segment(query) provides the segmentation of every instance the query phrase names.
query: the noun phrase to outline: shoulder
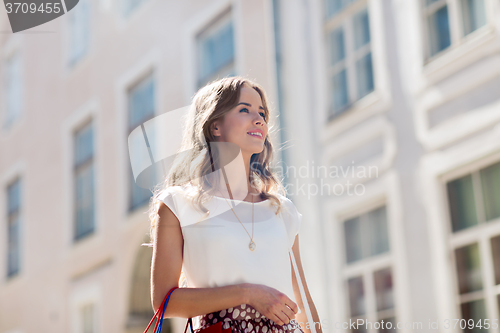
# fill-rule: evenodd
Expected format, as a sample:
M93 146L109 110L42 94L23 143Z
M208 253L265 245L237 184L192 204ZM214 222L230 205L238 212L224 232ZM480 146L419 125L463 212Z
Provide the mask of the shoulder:
M158 199L163 201L165 198L172 197L187 196L190 192L188 187L185 185L176 185L174 186L169 186L158 192L158 196L157 197Z
M302 215L298 210L296 206L292 200L284 196L280 195L280 199L282 207L283 215L284 213L285 218L291 219L293 221L297 221L295 222L300 224L300 223L302 216Z
M276 195L280 201L281 207L281 211L285 214L293 214L295 207L294 203L288 198L287 197L280 194L276 194Z
M181 187L179 186L170 186L166 188L165 188L158 192L157 197L158 200L163 201L169 198L171 198L177 195L181 191Z
M288 235L289 247L292 247L294 243L296 235L298 234L301 224L302 214L299 213L294 203L288 198L282 195L278 195L281 202L281 213L282 211L281 217L285 224L287 231Z
M187 196L187 190L185 186L177 186L169 186L159 191L155 197L155 199L164 203L174 214L179 220L182 224L184 219L183 218L187 212L186 208Z
M157 192L155 199L160 201L164 203L171 208L178 209L182 206L187 202L190 196L190 190L184 185L176 185L174 186L169 186Z

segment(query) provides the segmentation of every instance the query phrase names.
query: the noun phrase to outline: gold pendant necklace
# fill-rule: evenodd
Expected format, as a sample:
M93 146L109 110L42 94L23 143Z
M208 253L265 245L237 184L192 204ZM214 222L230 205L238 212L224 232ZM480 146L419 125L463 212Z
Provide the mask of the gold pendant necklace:
M254 241L253 242L254 226L254 204L253 195L252 198L252 236L250 236L250 235L246 229L243 224L240 220L227 200L222 194L219 189L219 192L221 195L226 201L238 220L249 236L251 241L250 241L249 245L249 249L252 251L254 251L256 247L256 245ZM228 186L228 184L225 185Z

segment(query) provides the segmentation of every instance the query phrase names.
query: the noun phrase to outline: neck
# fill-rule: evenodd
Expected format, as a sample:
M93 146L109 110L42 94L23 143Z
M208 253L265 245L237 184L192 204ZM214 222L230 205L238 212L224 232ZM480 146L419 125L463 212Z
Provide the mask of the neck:
M256 190L252 188L249 180L250 162L251 155L245 154L241 150L237 157L222 168L215 171L219 179L214 186L214 191L220 195L230 199L242 200L243 201L248 198L251 198L251 194L257 194ZM220 159L224 162L224 157Z

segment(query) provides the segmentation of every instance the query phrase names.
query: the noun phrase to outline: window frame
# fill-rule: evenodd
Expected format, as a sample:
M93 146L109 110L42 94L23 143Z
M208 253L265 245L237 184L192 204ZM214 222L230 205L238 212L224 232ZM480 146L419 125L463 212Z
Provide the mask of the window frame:
M73 229L73 242L79 242L95 233L97 228L96 223L97 218L96 205L97 207L96 198L96 190L97 186L95 176L96 172L95 153L96 149L95 132L95 121L93 118L89 118L73 130L73 152L75 152L76 142L76 137L79 131L83 130L88 126L90 126L92 131L92 140L93 144L92 151L92 157L77 165L74 160L75 154L72 155L73 166L72 171L72 186L73 190L71 194L73 205L73 217L72 221ZM88 168L89 164L92 169L93 175L92 179L93 183L93 216L94 214L92 229L82 233L78 233L77 226L77 206L75 194L77 189L76 178L79 170Z
M159 73L165 73L164 63L162 54L158 48L153 48L131 66L114 81L116 102L115 115L117 122L116 140L119 144L117 153L119 162L117 168L116 179L118 196L120 205L119 210L123 221L131 221L132 224L139 223L143 223L144 216L140 209L129 211L129 174L130 162L127 138L128 128L128 89L151 72L155 73L155 116L161 114L166 104L166 98L163 92L165 84L165 76Z
M198 56L195 60L196 60L195 80L197 89L201 88L205 84L210 81L218 78L222 78L221 75L226 76L230 74L223 74L231 71L236 73L236 29L233 11L234 11L233 6L228 6L218 13L208 22L198 29L194 36L195 52ZM204 77L200 77L201 70L200 63L201 65L200 58L202 55L199 48L202 40L213 36L229 24L232 25L233 37L233 55L232 60L216 71Z
M102 216L100 201L101 195L100 191L101 177L100 162L101 158L100 131L100 117L99 112L100 106L98 98L91 98L70 113L63 121L61 126L62 144L61 150L65 153L62 155L63 161L62 165L63 173L63 192L69 194L64 196L62 202L63 217L66 222L63 226L64 231L66 248L72 253L81 247L92 247L92 243L99 239L103 238L102 231L100 233ZM74 216L75 208L74 194L76 189L74 182L74 132L89 121L92 121L93 127L94 155L93 153L94 167L94 212L95 216L94 225L94 232L88 236L75 241L75 220Z
M140 12L146 3L154 1L152 0L140 0L140 2L133 7L126 7L128 2L129 3L133 1L134 0L118 0L117 2L119 9L119 15L122 19L127 20L131 19L131 17L135 16L136 13Z
M207 26L221 13L229 9L231 10L231 15L233 23L235 43L234 57L235 61L235 73L242 73L242 68L244 45L240 42L243 38L242 33L243 28L241 20L239 20L239 16L242 10L240 1L235 0L222 0L212 3L207 3L203 11L199 13L195 19L189 20L182 26L181 30L182 36L181 40L183 52L186 59L183 70L187 73L185 84L183 98L185 104L189 104L193 95L198 91L198 76L196 55L197 51L196 37L203 28Z
M1 188L0 193L0 214L5 217L6 222L8 217L8 201L7 190L8 186L18 179L21 179L21 185L20 198L21 206L27 207L30 205L27 193L27 188L29 181L29 176L26 171L28 166L24 160L20 160L11 164L2 174L0 180L0 184ZM18 274L12 275L9 279L7 269L7 257L8 253L5 245L4 258L5 258L4 263L0 268L0 272L3 280L7 285L11 283L17 284L23 282L26 278L25 274L27 269L26 264L25 246L24 242L27 236L27 228L25 227L28 221L25 220L25 213L21 207L20 218L19 256L20 266ZM8 240L8 236L6 232L7 223L5 223L3 227L5 232L0 232L0 243L7 244Z
M67 30L66 36L67 36L66 64L70 70L77 67L84 60L89 57L91 50L90 50L92 43L92 13L93 7L90 0L81 0L73 9L68 12L68 16L66 20ZM73 48L79 44L74 44L75 28L77 35L83 31L83 35L87 37L83 40L85 43L82 50L77 54ZM78 23L82 24L83 21L83 26L79 26ZM83 15L86 11L87 16Z
M491 18L488 12L490 5L489 0L484 0L485 12L485 24L467 34L464 31L463 20L464 18L462 4L462 0L438 0L434 3L428 6L424 5L426 0L417 0L420 13L421 30L423 43L422 48L424 67L438 58L456 48L463 44L464 42L489 29L491 24ZM427 23L428 17L442 7L444 3L448 8L448 19L450 35L450 45L432 55L430 52L429 27Z
M3 59L2 82L1 81L3 101L1 107L3 110L1 119L1 128L3 131L7 131L16 126L24 118L24 114L26 111L26 104L24 100L26 86L25 83L24 55L20 47L16 45L10 50L8 51L9 45L6 45L7 52L4 55ZM19 67L18 79L20 83L20 94L19 109L17 114L12 115L8 102L10 90L7 86L8 77L11 73L10 70L12 61L15 61Z
M389 247L388 251L374 256L360 259L350 263L346 263L345 248L345 233L342 234L344 253L342 257L343 266L342 281L345 292L344 304L346 311L346 323L350 320L354 321L358 318L362 318L368 321L375 322L382 320L388 317L396 317L398 310L395 286L393 281L393 295L394 308L378 311L376 307L376 293L374 279L374 273L389 268L391 271L391 277L394 282L395 278L395 269L391 253L393 251L391 242L389 216L389 209L386 202L380 202L375 204L370 204L354 213L342 217L339 221L344 229L346 221L355 218L359 218L366 220L367 214L380 208L385 207L386 215L387 232ZM351 317L350 312L349 279L358 277L362 277L365 306L365 314Z
M81 286L77 287L70 291L68 302L69 304L70 322L71 328L70 332L77 333L84 333L83 327L84 327L82 312L82 308L92 303L94 316L93 325L93 331L96 333L102 331L103 325L102 317L103 303L103 291L102 286L98 283L88 282Z
M6 280L10 280L18 276L22 273L23 269L22 250L22 243L23 211L22 207L23 205L23 187L24 182L21 174L18 174L7 183L5 185L3 189L5 191L6 207L6 226L8 231L11 224L11 212L9 211L8 202L10 200L9 195L9 191L10 187L17 183L19 187L19 208L14 212L17 226L17 234L18 258L17 266L15 271L10 271L10 262L9 258L10 254L10 248L8 247L9 241L9 232L6 233L6 240L5 244L7 244L6 268L7 268L5 276Z
M126 113L126 138L128 138L132 131L138 126L154 118L159 114L157 100L158 102L158 73L153 67L150 70L145 72L140 76L138 76L134 82L127 87L125 92L127 104ZM154 88L154 92L153 101L154 109L152 114L142 119L139 124L130 124L129 120L131 110L130 109L130 95L133 90L142 86L143 85L148 83L147 80L152 80ZM135 205L133 205L132 188L130 181L133 177L131 165L129 159L127 166L127 176L128 182L127 199L127 210L129 214L148 204L149 199Z
M455 307L454 312L457 318L462 318L462 314L461 305L468 302L483 299L485 304L486 318L492 319L497 318L495 312L498 305L494 305L500 295L500 285L494 285L494 264L492 254L491 239L500 235L500 217L486 222L479 214L478 225L453 232L447 189L448 182L472 174L473 183L479 181L479 171L500 161L500 155L494 154L487 158L483 158L442 175L440 183L443 201L444 221L446 225L445 229L447 234L447 251L451 262L449 267L452 284L451 289L453 299L452 303ZM459 279L457 269L456 249L478 243L481 269L482 289L478 291L473 291L462 294L459 291ZM476 206L478 198L474 196ZM478 187L474 186L474 192Z
M374 57L373 36L373 22L370 1L366 0L356 0L350 1L332 17L327 17L326 1L323 1L323 10L324 44L326 47L326 60L327 82L328 86L327 93L327 107L326 118L327 122L334 121L350 111L358 102L377 92L376 66ZM372 72L373 82L373 90L361 97L358 96L359 88L357 66L357 61L369 53L371 53ZM333 108L333 102L332 91L333 93L332 80L334 75L342 71L344 68L347 73L347 104L336 111ZM366 44L356 50L354 43L354 17L365 10L367 11L370 36L370 41ZM340 27L343 28L345 48L345 57L334 65L330 63L331 56L330 52L331 48L330 38L330 34Z

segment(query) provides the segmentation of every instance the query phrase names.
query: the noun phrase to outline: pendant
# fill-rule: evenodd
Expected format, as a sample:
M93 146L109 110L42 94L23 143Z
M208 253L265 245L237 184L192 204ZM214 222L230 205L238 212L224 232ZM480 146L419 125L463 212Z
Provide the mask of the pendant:
M250 250L253 251L255 250L256 246L256 245L252 240L249 245Z

